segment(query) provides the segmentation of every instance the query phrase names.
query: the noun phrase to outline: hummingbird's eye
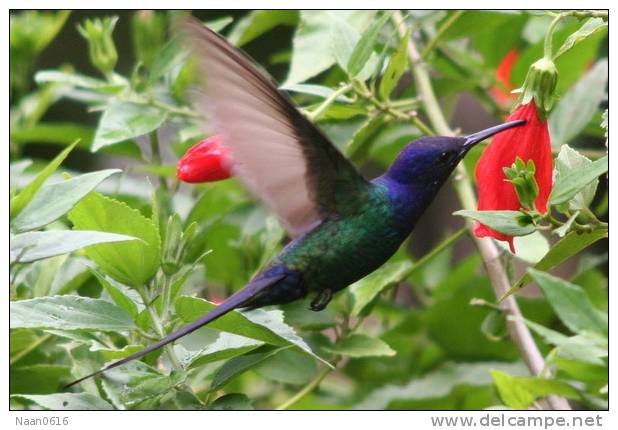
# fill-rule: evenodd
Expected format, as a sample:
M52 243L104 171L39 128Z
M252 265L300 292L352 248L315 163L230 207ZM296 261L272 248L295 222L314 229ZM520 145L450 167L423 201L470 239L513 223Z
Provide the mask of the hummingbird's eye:
M448 163L451 159L452 154L449 152L442 152L438 157L438 162L443 164Z

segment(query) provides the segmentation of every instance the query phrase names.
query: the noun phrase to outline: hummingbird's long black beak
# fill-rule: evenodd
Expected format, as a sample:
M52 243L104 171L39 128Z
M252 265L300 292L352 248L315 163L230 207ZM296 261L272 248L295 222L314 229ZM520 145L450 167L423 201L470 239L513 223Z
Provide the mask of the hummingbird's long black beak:
M467 136L463 146L467 149L465 150L469 149L476 144L502 131L525 124L527 122L524 120L516 120L491 127L473 134Z

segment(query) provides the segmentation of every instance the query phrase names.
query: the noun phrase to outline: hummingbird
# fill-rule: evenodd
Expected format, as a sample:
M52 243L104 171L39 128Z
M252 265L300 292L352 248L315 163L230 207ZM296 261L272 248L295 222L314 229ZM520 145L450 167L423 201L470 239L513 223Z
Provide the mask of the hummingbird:
M300 112L289 97L245 54L197 20L188 17L181 25L181 34L196 62L201 80L193 94L193 106L208 119L210 127L222 136L222 142L231 152L233 174L266 206L276 215L292 239L247 285L208 313L141 350L71 383L67 387L144 356L198 329L235 309L248 309L284 304L311 296L310 310L320 311L328 305L334 294L377 269L391 257L413 230L417 222L455 168L473 146L499 132L524 124L523 120L507 122L464 137L436 136L422 137L407 144L384 174L372 180L366 180L330 141L323 132Z

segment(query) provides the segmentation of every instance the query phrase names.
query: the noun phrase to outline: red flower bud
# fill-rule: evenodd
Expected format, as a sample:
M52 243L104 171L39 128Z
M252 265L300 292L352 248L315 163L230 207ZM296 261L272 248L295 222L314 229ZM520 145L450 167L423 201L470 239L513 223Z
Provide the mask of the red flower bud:
M547 204L553 183L553 159L547 121L539 119L535 102L531 102L525 105L521 105L508 117L507 121L523 119L527 121L525 125L513 128L496 135L484 151L476 166L475 174L479 191L478 210L519 210L521 205L513 184L508 181L503 169L510 168L518 157L525 162L532 160L536 168L534 176L539 188L538 194L534 202L537 210L542 213L547 213ZM499 233L477 222L474 229L475 236L481 237L490 236L509 243L511 251L515 252L512 237Z
M498 103L502 105L508 105L518 96L510 92L514 89L511 79L511 72L514 65L520 55L519 51L516 49L511 49L498 66L495 73L495 78L498 84L491 88L491 92Z
M213 182L231 177L231 161L228 149L221 144L221 136L216 135L201 141L189 149L182 158L178 161L176 177L183 182L192 183Z

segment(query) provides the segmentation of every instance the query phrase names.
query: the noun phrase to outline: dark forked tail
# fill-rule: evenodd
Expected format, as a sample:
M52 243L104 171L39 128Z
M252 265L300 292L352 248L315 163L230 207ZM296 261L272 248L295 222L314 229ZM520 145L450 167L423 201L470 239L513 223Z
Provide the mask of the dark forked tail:
M257 279L251 282L244 288L231 296L221 304L211 311L196 320L177 330L155 343L139 351L113 363L95 372L74 381L64 386L65 389L77 384L85 380L103 373L108 370L112 369L139 358L164 346L186 335L211 322L231 311L242 306L242 305L262 291L278 282L286 276L282 274L277 276Z

